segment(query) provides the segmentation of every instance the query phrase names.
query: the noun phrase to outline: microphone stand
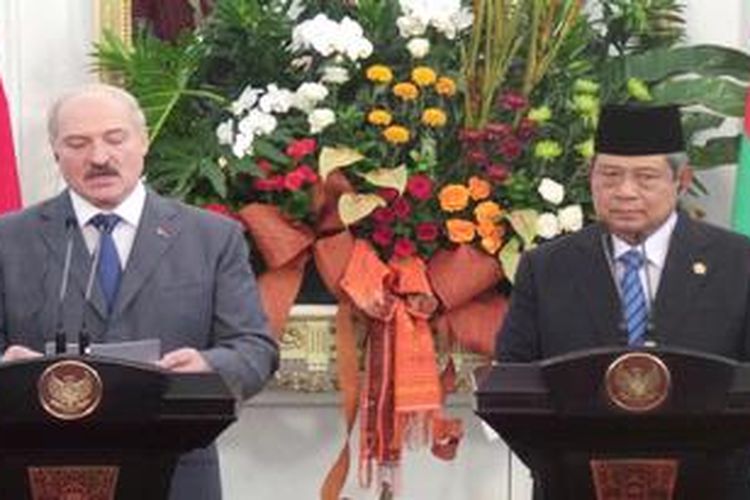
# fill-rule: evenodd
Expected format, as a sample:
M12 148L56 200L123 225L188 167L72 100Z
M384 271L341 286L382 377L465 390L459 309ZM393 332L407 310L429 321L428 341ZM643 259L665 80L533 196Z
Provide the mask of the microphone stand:
M55 354L58 355L67 353L67 335L64 328L63 307L67 291L70 274L72 256L73 242L73 229L76 223L75 219L68 218L65 222L66 228L66 248L61 283L58 297L57 320L55 335Z

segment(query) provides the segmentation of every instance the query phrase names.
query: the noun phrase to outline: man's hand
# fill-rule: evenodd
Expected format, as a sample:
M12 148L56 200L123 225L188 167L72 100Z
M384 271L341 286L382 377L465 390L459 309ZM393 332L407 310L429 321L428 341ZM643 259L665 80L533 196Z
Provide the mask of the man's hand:
M203 356L195 349L191 348L181 348L165 354L157 364L162 368L170 371L187 373L188 372L209 372L213 371L209 364L205 360Z
M19 345L10 345L5 351L2 356L2 360L3 362L37 358L42 357L42 353L35 351L23 346Z

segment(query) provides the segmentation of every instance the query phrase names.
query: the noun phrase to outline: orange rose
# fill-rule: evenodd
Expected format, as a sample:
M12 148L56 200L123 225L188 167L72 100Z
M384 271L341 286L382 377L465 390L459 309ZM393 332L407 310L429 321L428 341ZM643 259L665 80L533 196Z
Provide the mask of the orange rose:
M458 184L449 184L442 188L438 196L441 209L447 212L454 212L462 210L468 205L469 197L469 190L464 185Z
M461 219L448 219L445 223L447 229L449 240L456 243L470 243L475 237L475 225L469 221Z
M495 254L501 248L502 244L502 239L498 237L487 237L481 239L481 245L484 250L490 254Z
M476 201L482 200L486 198L490 195L491 191L491 187L490 183L476 176L472 176L469 180L468 186L471 197L473 199Z
M477 221L480 222L487 221L494 222L502 215L503 211L502 207L494 201L485 201L478 204L474 210L474 214Z

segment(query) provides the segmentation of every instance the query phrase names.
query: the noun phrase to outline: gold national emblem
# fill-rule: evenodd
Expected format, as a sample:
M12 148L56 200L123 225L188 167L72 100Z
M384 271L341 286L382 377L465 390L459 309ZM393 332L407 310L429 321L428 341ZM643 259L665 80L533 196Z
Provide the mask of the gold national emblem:
M605 384L607 395L612 403L628 412L641 413L656 409L665 401L669 393L671 384L671 376L669 370L662 360L651 354L643 352L632 352L623 355L614 360L608 368L605 377Z
M82 418L94 412L101 401L102 393L102 383L98 373L89 365L79 361L71 360L65 360L49 365L39 378L37 384L40 402L44 409L52 416L64 420L74 420Z

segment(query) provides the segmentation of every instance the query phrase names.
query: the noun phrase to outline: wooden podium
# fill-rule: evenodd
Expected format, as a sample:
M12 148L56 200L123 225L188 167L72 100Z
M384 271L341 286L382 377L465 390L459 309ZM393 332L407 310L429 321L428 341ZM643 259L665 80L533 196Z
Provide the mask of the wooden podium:
M495 429L530 469L545 498L582 500L701 499L750 498L750 377L750 367L721 357L674 349L655 349L636 351L606 348L578 352L530 364L503 363L477 370L476 413Z
M236 417L235 399L217 374L170 374L150 366L104 358L61 356L0 364L0 499L68 500L114 500L135 499L162 500L168 497L171 476L179 455L194 448L208 446Z

